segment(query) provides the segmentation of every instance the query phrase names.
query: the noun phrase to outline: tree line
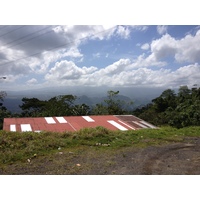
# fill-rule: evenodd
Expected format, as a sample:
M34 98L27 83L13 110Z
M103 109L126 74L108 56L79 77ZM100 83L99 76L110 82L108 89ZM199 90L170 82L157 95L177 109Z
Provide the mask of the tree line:
M127 107L131 108L129 107L134 103L130 102L127 102L118 98L119 91L113 91L111 90L107 92L107 96L102 103L97 104L91 107L85 104L76 104L75 102L78 97L74 95L61 95L53 97L48 100L40 100L37 98L28 98L26 97L22 98L22 105L19 105L22 111L20 114L13 114L0 104L0 130L3 126L3 118L10 117L37 117L60 116L73 116L96 115L115 115L113 114L120 115L128 113ZM0 100L3 100L4 95Z
M73 95L61 95L53 97L48 100L40 100L37 98L28 98L26 97L22 98L22 105L18 105L23 111L19 114L14 114L9 111L0 102L0 130L3 126L3 118L8 117L37 117L60 116L72 116L95 115L117 115L132 114L157 126L164 125L170 125L179 128L187 126L196 125L200 125L200 88L194 88L190 89L186 86L181 86L178 91L178 93L171 89L168 89L162 92L160 96L154 99L148 104L140 108L133 110L133 102L129 102L119 99L119 91L107 91L107 96L102 102L91 107L85 104L77 104L75 103L78 97ZM7 93L0 92L0 99L2 102Z
M151 103L141 108L136 109L133 113L135 115L156 125L170 125L177 128L180 128L188 126L199 126L200 124L200 88L195 87L191 89L190 89L186 86L181 86L178 91L178 93L175 93L175 91L171 89L168 89L162 92L162 94L158 97L154 99L153 99Z

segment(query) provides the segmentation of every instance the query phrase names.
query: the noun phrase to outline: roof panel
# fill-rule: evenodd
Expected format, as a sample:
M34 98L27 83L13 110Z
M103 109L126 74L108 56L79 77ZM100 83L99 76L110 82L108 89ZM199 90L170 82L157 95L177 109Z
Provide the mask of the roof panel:
M91 117L87 116L81 116L88 122L94 122L94 121Z
M150 124L151 123L146 122L143 120L131 115L100 115L96 116L94 115L92 116L68 116L50 117L46 117L24 118L5 118L4 120L3 129L9 131L17 131L21 132L28 131L38 132L43 131L54 131L58 132L69 131L74 131L79 130L83 128L102 126L108 129L113 130L124 130L122 131L131 130L135 130L143 128L154 128L156 127Z
M52 118L54 117L45 117L46 122L49 124L55 124L56 123L54 119Z
M111 124L120 130L124 131L128 130L128 129L124 127L115 121L111 120L107 120L109 121L107 122Z
M147 127L152 128L157 128L151 124L146 122L142 120L141 122L140 120L141 123L146 125Z
M10 127L10 131L15 132L16 130L16 125L15 124L11 124Z
M21 124L21 131L24 132L28 131L32 131L31 125L29 124Z
M67 123L67 122L64 117L56 117L56 119L57 119L59 123Z

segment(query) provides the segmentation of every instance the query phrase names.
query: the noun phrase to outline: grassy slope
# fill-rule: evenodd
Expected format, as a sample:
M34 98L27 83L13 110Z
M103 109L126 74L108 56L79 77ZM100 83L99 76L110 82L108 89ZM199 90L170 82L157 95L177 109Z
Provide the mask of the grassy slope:
M90 162L93 158L102 157L105 161L105 166L113 163L106 162L107 158L113 156L118 152L130 147L141 148L149 146L161 145L171 143L183 141L185 137L200 137L200 127L189 127L181 129L177 129L169 127L165 127L158 129L144 129L136 131L128 131L124 132L120 131L111 131L101 127L97 127L95 128L83 129L77 132L54 133L48 132L36 133L28 132L24 133L0 131L0 169L3 170L12 165L20 167L26 166L28 162L34 164L36 168L42 166L41 163L48 163L53 160L54 164L50 170L49 174L59 174L61 169L56 168L55 165L63 166L70 169L70 174L74 174L78 173L79 167L69 164L73 159L73 163L85 163L85 167L89 169ZM69 155L63 160L61 155L67 153Z

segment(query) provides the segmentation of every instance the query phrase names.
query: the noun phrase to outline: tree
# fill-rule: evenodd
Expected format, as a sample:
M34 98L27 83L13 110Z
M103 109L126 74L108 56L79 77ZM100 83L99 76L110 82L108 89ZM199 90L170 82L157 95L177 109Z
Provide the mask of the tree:
M50 99L47 103L46 109L45 111L45 115L48 116L56 116L54 115L61 116L69 116L74 115L73 111L74 107L74 101L75 101L77 97L72 95L60 95L55 97L54 97Z
M30 116L34 117L41 116L57 116L74 115L73 108L74 110L74 101L76 100L76 96L70 95L59 95L61 96L56 96L46 101L40 100L36 98L26 98L26 97L22 99L23 103L23 104L19 106L23 111L22 114L22 116Z
M104 103L98 103L100 104L96 104L92 109L91 114L96 115L108 115L109 114L108 111L107 107L104 105L102 104Z
M78 104L80 105L75 105L73 108L72 113L73 111L73 115L78 116L82 116L91 114L90 113L90 107L88 105L84 104Z
M110 90L108 91L107 92L107 98L102 102L98 104L97 103L95 107L93 107L91 112L92 114L101 115L119 115L127 113L129 113L128 108L132 107L133 103L132 101L128 102L123 100L120 100L119 93L119 91L116 91Z
M4 99L7 95L8 94L4 91L0 91L0 100L3 101Z
M107 106L108 114L116 114L114 115L120 114L124 114L125 111L123 109L124 102L118 99L118 97L119 91L115 91L117 92L111 90L107 92L107 99L104 100L104 102L105 102Z
M31 116L33 117L40 116L40 115L45 109L45 107L47 103L46 101L42 101L36 98L27 98L26 97L22 98L22 100L23 104L18 106L23 110L22 115L23 116L27 116L25 117Z
M3 122L4 118L9 117L11 116L11 112L7 110L7 109L5 106L4 107L2 102L4 101L4 99L6 96L7 95L5 91L0 91L0 101L2 101L0 104L0 129L4 128L3 127Z
M178 93L178 102L181 103L185 101L185 100L190 98L191 90L187 87L189 86L180 86Z
M174 127L179 128L180 128L193 125L195 126L199 126L200 124L200 89L198 88L192 88L192 90L191 90L186 86L180 86L179 90L177 95L175 95L174 91L169 89L164 91L160 96L152 100L152 105L142 109L137 109L135 113L138 117L142 118L156 125L163 125L168 124Z
M155 108L158 112L162 112L166 111L169 107L170 108L174 109L176 106L176 96L174 90L168 89L164 91L163 91L161 95L158 97L152 100L153 104L154 103Z

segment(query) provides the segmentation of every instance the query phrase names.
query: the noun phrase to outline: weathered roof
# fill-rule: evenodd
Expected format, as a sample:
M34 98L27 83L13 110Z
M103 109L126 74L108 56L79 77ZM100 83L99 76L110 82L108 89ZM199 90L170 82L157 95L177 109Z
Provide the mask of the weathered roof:
M10 131L17 131L22 132L31 131L35 132L46 131L53 131L57 132L72 131L80 130L80 129L88 127L93 127L102 126L108 129L113 130L120 130L124 131L129 130L135 130L145 128L156 128L156 127L149 123L143 120L132 115L100 115L96 116L95 115L91 116L73 116L51 117L43 117L21 118L6 118L4 119L3 130Z

